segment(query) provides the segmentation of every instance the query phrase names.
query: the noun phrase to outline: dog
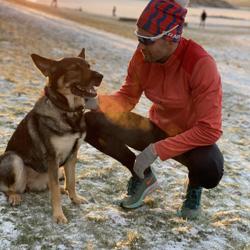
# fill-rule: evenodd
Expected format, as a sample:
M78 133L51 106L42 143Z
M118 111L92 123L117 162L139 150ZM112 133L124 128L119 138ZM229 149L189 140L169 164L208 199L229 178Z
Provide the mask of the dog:
M86 127L84 113L85 98L95 97L97 94L95 88L100 86L103 76L98 72L91 70L89 64L85 59L85 49L82 50L78 57L68 57L58 60L54 60L43 57L36 54L31 55L33 62L46 78L48 76L48 82L44 89L44 95L38 99L31 111L27 114L17 127L8 143L4 154L0 156L0 190L7 195L9 203L14 206L20 204L21 200L21 194L28 190L31 191L41 191L45 190L49 187L51 194L51 201L54 221L58 223L67 223L67 219L63 212L61 204L61 192L58 173L59 167L64 167L64 174L65 178L64 189L68 194L73 203L78 204L86 202L85 199L77 194L75 188L75 165L77 157L77 152L86 134Z

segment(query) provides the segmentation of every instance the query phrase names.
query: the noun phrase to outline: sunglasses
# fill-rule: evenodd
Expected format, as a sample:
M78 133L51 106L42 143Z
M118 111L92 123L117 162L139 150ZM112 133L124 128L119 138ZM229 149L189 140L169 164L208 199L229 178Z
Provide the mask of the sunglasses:
M150 45L154 44L157 40L162 38L167 35L170 35L170 32L177 28L180 25L177 25L172 28L172 29L165 31L160 34L159 35L150 37L151 36L145 36L138 34L137 30L133 33L136 35L139 42L140 43L147 46Z

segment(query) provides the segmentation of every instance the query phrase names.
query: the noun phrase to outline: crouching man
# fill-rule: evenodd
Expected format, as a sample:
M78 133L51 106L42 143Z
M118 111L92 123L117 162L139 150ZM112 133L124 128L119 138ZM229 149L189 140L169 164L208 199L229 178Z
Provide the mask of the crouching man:
M221 80L214 59L199 45L193 41L182 37L182 31L187 10L187 0L151 0L143 11L137 22L137 29L135 33L138 39L138 46L129 64L127 76L124 83L116 93L108 95L99 95L97 99L88 99L86 105L91 111L86 114L87 132L86 141L102 152L112 157L129 169L132 175L128 183L127 197L122 201L121 205L126 208L137 208L143 204L143 200L147 194L155 189L157 185L157 180L150 166L158 156L163 161L172 158L187 167L189 180L186 197L178 213L184 218L196 218L200 213L202 188L210 189L217 186L223 176L223 157L218 147L215 143L222 135L221 125L222 97ZM153 103L149 111L149 119L131 112L138 102L143 93ZM128 147L141 151L137 156Z

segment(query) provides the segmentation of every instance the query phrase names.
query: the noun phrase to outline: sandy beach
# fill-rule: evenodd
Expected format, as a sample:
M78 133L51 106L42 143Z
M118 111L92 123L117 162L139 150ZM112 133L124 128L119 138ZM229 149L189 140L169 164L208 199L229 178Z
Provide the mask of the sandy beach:
M222 78L224 96L223 101L223 135L218 144L222 150L225 158L225 174L219 186L214 189L204 191L203 200L203 215L198 221L186 221L176 216L176 210L182 202L187 171L184 167L172 160L164 162L157 160L154 166L160 185L160 189L148 197L143 207L129 211L123 210L117 203L125 195L126 185L130 175L126 169L110 158L102 154L87 144L81 146L77 164L77 190L90 201L78 207L73 205L67 197L63 196L63 209L69 220L68 225L57 225L52 222L49 193L25 193L20 207L11 207L7 204L6 197L0 192L0 249L108 249L203 250L207 249L220 250L250 250L250 193L249 189L250 177L249 137L250 133L250 77L250 31L246 29L236 29L232 27L224 30L213 28L202 31L194 27L185 29L185 36L196 40L212 54L217 62ZM104 73L104 79L99 92L110 92L118 89L126 75L127 64L137 44L132 32L136 26L132 23L124 23L110 18L68 9L56 9L15 0L8 1L0 0L0 136L0 153L3 152L10 137L18 123L31 108L43 90L45 80L32 63L30 53L36 53L46 57L57 58L79 54L82 47L86 47L86 56L96 70ZM146 115L149 102L143 97L135 111Z

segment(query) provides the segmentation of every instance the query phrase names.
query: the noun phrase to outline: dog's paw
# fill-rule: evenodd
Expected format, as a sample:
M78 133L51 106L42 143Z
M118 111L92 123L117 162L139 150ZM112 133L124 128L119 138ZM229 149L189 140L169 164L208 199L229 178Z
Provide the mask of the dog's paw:
M20 194L9 194L8 199L8 203L9 201L10 205L15 206L19 205L21 203L22 199Z
M57 213L59 214L54 214L53 217L54 222L56 222L58 224L67 224L68 222L68 221L64 214L62 213Z
M74 195L76 196L70 197L70 198L74 204L80 205L78 204L88 203L88 200L84 198L85 197L78 195Z

